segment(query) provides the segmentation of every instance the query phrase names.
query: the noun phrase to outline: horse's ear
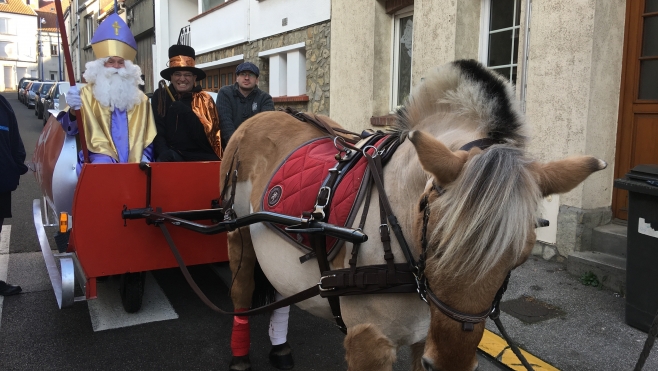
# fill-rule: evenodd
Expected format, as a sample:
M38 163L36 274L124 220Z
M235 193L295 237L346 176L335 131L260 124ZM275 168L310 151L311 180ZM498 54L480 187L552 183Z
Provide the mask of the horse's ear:
M532 168L543 196L545 197L552 194L565 193L571 190L586 179L590 175L595 172L607 168L607 162L591 156L574 156L568 158L547 163L533 163Z
M428 134L420 131L411 131L408 136L415 147L422 167L426 171L432 174L440 184L445 185L454 181L460 173L468 157L468 152L460 150L453 152L449 149L440 141Z

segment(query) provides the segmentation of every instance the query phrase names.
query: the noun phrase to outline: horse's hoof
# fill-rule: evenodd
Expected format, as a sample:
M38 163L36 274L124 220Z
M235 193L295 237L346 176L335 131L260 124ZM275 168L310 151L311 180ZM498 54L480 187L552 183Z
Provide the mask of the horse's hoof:
M249 355L244 355L246 356L233 356L233 357L229 366L229 371L251 371L251 364L249 359Z
M291 348L287 341L284 343L279 345L273 346L269 354L269 359L272 366L278 369L283 370L288 370L294 368L294 363Z

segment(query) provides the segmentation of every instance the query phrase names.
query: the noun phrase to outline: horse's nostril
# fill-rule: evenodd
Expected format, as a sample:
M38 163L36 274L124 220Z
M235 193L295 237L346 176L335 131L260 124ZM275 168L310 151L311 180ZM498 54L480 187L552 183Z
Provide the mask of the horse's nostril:
M426 371L436 371L431 362L424 357L423 358L422 356L421 363L423 367Z

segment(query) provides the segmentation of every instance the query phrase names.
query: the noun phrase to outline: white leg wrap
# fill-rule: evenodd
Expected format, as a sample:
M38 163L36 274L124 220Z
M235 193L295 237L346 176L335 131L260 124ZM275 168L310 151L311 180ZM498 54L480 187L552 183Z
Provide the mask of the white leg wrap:
M282 344L287 341L288 323L290 308L290 306L286 306L273 311L270 319L269 334L271 341L273 346ZM283 296L277 292L274 298L278 301L284 298Z

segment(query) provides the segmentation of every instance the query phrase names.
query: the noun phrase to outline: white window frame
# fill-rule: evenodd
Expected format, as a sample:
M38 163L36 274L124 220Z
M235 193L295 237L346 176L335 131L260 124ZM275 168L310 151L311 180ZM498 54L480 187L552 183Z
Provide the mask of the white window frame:
M258 57L263 58L268 58L270 67L269 80L269 93L272 97L301 96L307 94L306 85L306 47L305 42L295 44L273 49L263 51L258 53Z
M490 30L491 6L491 0L482 0L481 5L481 16L479 52L479 59L481 63L490 68L488 64L489 42L489 37L492 32ZM520 54L517 58L517 63L495 66L496 68L509 68L510 72L515 66L517 69L517 83L519 80L519 65L518 61L522 59ZM513 30L513 35L520 34L521 27L520 23L520 19L518 25L493 31L494 33L511 30ZM515 0L515 4L514 15L516 11L516 7L521 7L522 0ZM512 53L519 53L519 49L521 48L521 43L519 39L519 46L516 51L512 48ZM511 61L513 62L515 55L511 55ZM511 72L509 77L508 78L511 82Z
M414 12L414 8L413 5L406 7L395 13L392 19L392 44L391 75L391 96L390 107L393 112L398 106L397 102L398 100L398 81L399 53L400 51L398 41L400 36L399 23L400 19L410 16L413 16ZM411 79L413 80L413 54L412 56L412 64L410 74Z
M5 22L5 32L0 33L6 35L16 35L16 33L15 29L13 30L12 31L13 26L13 22L11 18L7 18L3 17L1 19L0 17L0 22Z
M86 39L85 41L87 46L91 45L91 41L93 37L94 33L94 14L92 13L84 17L86 32Z

